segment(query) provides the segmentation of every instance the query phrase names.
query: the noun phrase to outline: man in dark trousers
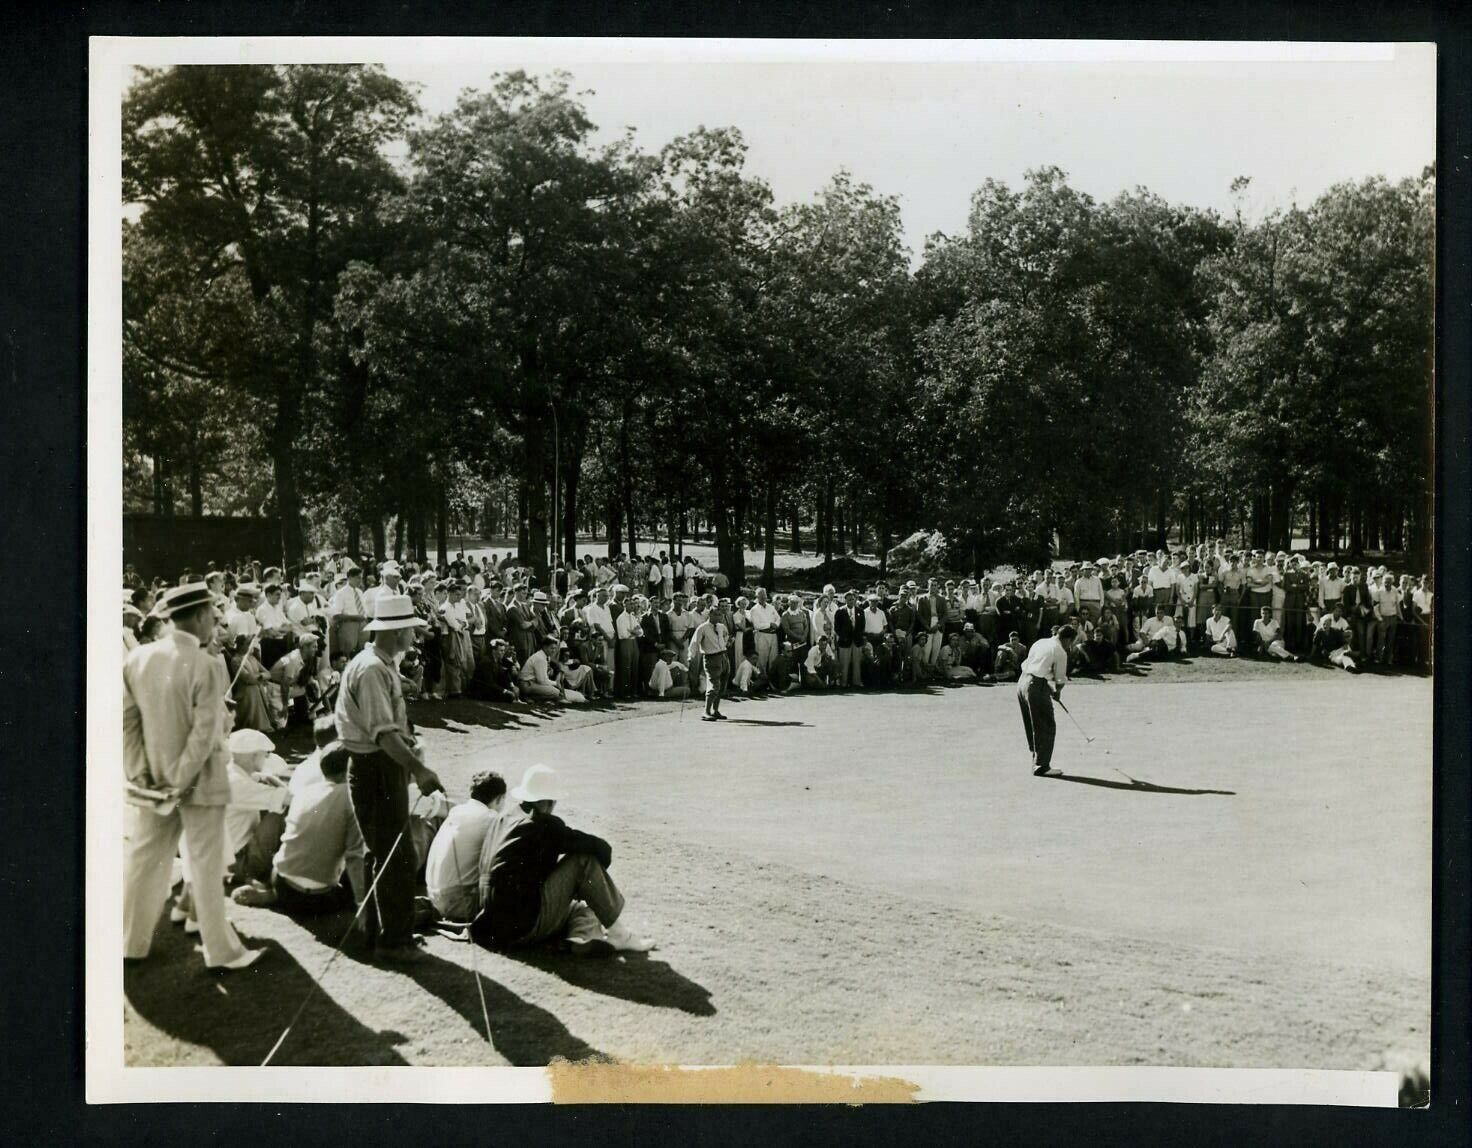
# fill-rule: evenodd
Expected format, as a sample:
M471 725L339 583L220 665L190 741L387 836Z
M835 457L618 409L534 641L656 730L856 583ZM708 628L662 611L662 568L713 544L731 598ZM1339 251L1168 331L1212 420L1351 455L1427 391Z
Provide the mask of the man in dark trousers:
M1061 700L1061 691L1068 681L1068 662L1077 634L1073 625L1062 625L1055 636L1040 638L1032 645L1022 666L1018 687L1018 695L1024 729L1036 776L1059 776L1059 771L1050 768L1056 730L1052 707L1055 700Z
M606 955L616 950L648 952L655 944L631 932L623 918L624 898L606 872L611 864L611 845L599 837L570 828L552 812L564 793L555 770L539 763L528 768L519 785L511 790L509 807L494 816L486 832L479 863L480 910L469 928L474 941L496 950L531 946L565 935L573 951L582 955Z
M415 615L412 601L407 595L385 594L377 600L374 617L363 630L369 641L343 672L334 715L338 739L351 756L347 778L352 807L366 847L366 874L369 884L377 883L362 924L379 960L402 964L422 958L422 940L413 931L415 875L414 845L404 837L409 819L407 783L412 779L424 796L444 789L435 773L425 765L423 753L410 730L396 658L413 644L415 629L426 623Z
M852 685L862 687L861 668L863 637L862 613L857 606L857 596L852 590L845 593L844 604L834 612L834 627L836 639L838 674L838 687L843 688Z

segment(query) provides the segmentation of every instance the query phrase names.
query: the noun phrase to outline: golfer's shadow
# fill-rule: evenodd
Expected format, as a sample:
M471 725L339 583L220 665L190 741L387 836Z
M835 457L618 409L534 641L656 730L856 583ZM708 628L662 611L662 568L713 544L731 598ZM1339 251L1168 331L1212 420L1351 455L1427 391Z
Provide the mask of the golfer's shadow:
M1199 789L1164 786L1132 778L1124 774L1128 782L1122 782L1101 778L1077 775L1070 775L1065 773L1049 778L1053 780L1058 780L1122 791L1182 795L1221 795L1232 796L1236 795L1235 791L1215 789Z
M642 954L626 954L607 959L593 959L562 952L550 947L510 950L497 954L549 973L578 988L638 1004L679 1010L693 1016L709 1017L717 1014L709 990L678 972L665 961Z
M800 721L788 721L755 719L729 718L729 724L735 724L774 727L811 727L811 723Z

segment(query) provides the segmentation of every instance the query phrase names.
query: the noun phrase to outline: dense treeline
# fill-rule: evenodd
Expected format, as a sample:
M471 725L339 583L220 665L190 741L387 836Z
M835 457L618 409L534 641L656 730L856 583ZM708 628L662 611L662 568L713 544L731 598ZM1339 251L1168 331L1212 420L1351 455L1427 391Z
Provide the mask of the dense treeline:
M1103 204L1070 187L1058 169L1033 170L1019 190L989 180L974 194L964 234L932 237L913 271L897 202L841 172L808 203L781 206L749 171L739 130L699 128L651 155L626 138L602 146L567 77L501 76L442 117L423 123L410 90L373 66L182 67L141 73L124 107L124 484L132 509L279 513L289 563L314 541L397 554L444 550L452 523L515 534L523 558L542 569L593 526L626 552L706 526L728 577L738 582L748 548L763 550L768 577L777 545L886 552L915 528L943 531L956 569L1041 560L1054 543L1074 554L1152 543L1174 526L1190 541L1222 534L1277 548L1304 532L1318 549L1430 551L1432 178L1336 185L1311 205L1251 219L1169 204L1141 188Z

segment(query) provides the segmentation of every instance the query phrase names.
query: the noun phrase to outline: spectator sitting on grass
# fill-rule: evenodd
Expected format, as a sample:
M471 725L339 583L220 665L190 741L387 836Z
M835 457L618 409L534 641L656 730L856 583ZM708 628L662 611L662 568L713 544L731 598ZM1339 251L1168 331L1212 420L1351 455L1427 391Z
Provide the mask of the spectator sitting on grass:
M976 680L976 673L971 667L964 664L964 657L961 632L952 632L941 647L936 660L936 668L940 677L944 680L955 682L967 682Z
M684 700L689 697L688 673L686 667L675 660L674 649L666 648L661 650L647 683L656 698L667 700Z
M300 776L305 779L292 796L280 842L271 862L269 883L258 880L236 890L232 897L239 904L261 906L274 905L292 917L310 917L355 907L366 894L363 840L353 810L346 780L350 755L338 744L320 749L310 773L300 768L292 783ZM327 730L333 730L332 718L327 718Z
M1205 621L1207 652L1214 655L1232 658L1236 657L1237 640L1230 619L1226 616L1220 603L1213 604L1211 615Z
M1184 634L1177 628L1173 616L1168 613L1165 605L1160 604L1155 607L1154 617L1146 620L1142 628L1140 639L1128 647L1129 653L1126 660L1132 663L1142 660L1161 660L1184 652Z
M828 635L824 633L809 649L803 665L801 677L803 687L808 689L827 688L831 685L836 668L836 664L831 647L831 641Z
M1287 648L1282 639L1282 626L1274 619L1272 606L1266 606L1261 609L1259 618L1253 624L1253 642L1254 654L1260 657L1271 657L1292 662L1299 660Z
M494 815L486 833L479 863L480 909L469 928L474 941L495 950L527 947L564 937L577 955L605 955L614 951L649 951L655 945L633 933L624 919L624 898L608 875L612 849L604 839L572 829L552 813L563 792L556 771L539 763L530 767L511 793L512 806Z
M1342 605L1336 603L1332 610L1321 618L1313 636L1311 651L1311 656L1317 659L1327 659L1332 652L1344 644L1353 631L1350 621L1345 615Z
M428 853L425 876L428 898L442 918L459 922L471 921L480 910L480 859L486 835L494 819L502 810L507 788L501 774L483 770L471 778L469 800L453 807L434 837Z
M1027 654L1027 649L1020 640L1020 632L1014 630L1009 633L1008 640L998 648L994 662L993 680L1003 682L1015 681L1019 678L1022 663Z

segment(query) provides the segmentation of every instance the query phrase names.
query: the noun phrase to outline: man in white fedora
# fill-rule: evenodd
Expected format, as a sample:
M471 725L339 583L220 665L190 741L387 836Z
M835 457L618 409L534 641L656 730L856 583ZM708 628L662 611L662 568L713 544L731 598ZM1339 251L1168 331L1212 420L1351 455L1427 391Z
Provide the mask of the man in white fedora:
M225 812L231 796L224 726L227 680L223 661L205 650L216 629L217 613L209 587L198 581L169 590L154 609L173 624L168 636L134 649L124 660L123 748L129 807L124 849L123 896L124 959L135 962L145 958L172 882L172 863L182 836L185 854L194 879L194 912L203 944L205 963L212 970L239 970L251 965L265 951L245 949L226 916L223 888L225 861Z
M605 955L614 951L648 952L655 944L633 933L623 919L624 899L608 875L612 847L601 838L572 829L552 813L564 792L556 770L539 763L528 768L517 786L511 789L506 809L495 816L487 830L480 856L480 911L471 924L471 936L489 949L521 948L565 936L572 950L581 955Z
M363 591L362 598L369 617L374 615L377 600L387 594L400 594L405 592L402 586L402 571L397 561L390 559L380 564L378 569L380 577L378 584Z
M378 885L364 916L364 928L380 960L409 963L422 957L422 941L413 933L415 869L414 847L406 832L409 820L408 783L412 779L423 796L444 791L438 776L424 764L423 754L409 728L397 662L412 644L415 628L427 624L415 615L412 600L402 593L379 596L374 616L363 629L369 640L343 671L334 716L339 741L349 753L348 784L353 809L366 847L365 876L370 886L377 879Z

